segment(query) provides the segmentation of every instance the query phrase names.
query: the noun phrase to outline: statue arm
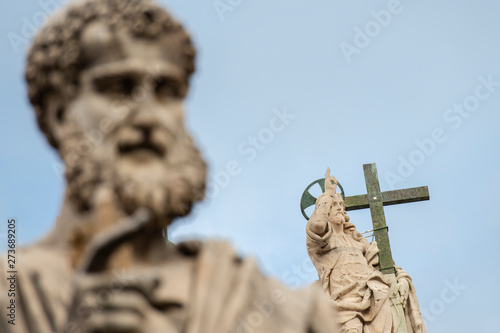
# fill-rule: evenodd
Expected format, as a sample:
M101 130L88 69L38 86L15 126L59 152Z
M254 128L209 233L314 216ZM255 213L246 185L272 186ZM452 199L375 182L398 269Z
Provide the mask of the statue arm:
M333 231L329 223L329 214L330 214L334 196L336 189L336 185L338 182L334 177L330 176L330 169L328 168L325 178L325 192L323 193L317 198L315 208L306 226L307 243L307 249L310 256L315 257L331 250L332 246L330 240Z
M398 290L402 301L403 307L407 308L406 307L411 291L415 295L411 278L402 268L396 265L395 264L397 282Z
M324 193L318 197L316 207L309 220L306 227L307 241L307 247L310 254L314 253L316 256L330 250L329 240L332 234L332 230L328 222L328 217L331 205L331 195Z
M332 197L324 192L323 194L319 196L316 203L316 207L311 216L308 222L308 228L313 232L319 236L325 235L328 231L328 218L331 205L331 201Z
M407 314L407 318L409 317L409 321L407 320L407 325L412 327L412 332L422 333L426 333L427 331L425 327L418 302L414 285L411 278L406 271L404 271L400 266L395 265L399 293L402 299L403 305Z
M315 208L308 222L308 230L319 236L323 236L329 231L328 219L331 208L332 203L336 188L338 182L335 177L330 176L330 169L328 168L326 173L324 185L326 191L317 198Z
M395 265L397 281L400 286L400 292L402 288L403 289L403 293L401 296L405 299L405 301L408 296L409 291L412 286L412 280L411 278L406 271L405 271L400 267L396 265Z

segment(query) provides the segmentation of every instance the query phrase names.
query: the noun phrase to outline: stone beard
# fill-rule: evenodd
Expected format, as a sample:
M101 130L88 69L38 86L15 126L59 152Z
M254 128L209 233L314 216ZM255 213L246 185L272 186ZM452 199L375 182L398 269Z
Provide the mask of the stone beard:
M174 217L188 215L194 202L202 199L205 187L206 165L192 139L184 128L176 128L176 140L170 140L172 136L167 129L158 124L153 127L148 135L142 133L134 126L117 126L103 136L103 140L114 144L103 144L99 141L92 145L82 129L72 125L72 130L61 143L60 154L67 166L66 175L69 196L72 202L79 211L91 210L94 206L96 191L100 186L108 186L115 193L120 205L127 214L131 214L141 207L148 207L160 221L170 221ZM140 145L147 145L149 155L153 150L157 156L141 156ZM82 143L91 148L84 152L77 147L82 147ZM129 116L141 111L131 110Z

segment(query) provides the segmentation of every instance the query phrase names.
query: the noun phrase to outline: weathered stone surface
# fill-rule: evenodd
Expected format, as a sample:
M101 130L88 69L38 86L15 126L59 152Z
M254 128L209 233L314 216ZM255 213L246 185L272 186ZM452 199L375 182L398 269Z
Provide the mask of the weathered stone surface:
M386 333L401 332L422 333L426 332L411 279L400 267L396 266L396 274L382 274L379 270L379 250L375 241L370 243L356 231L355 225L349 221L342 196L336 192L336 185L338 181L330 175L328 170L325 179L325 192L318 197L315 208L306 226L308 253L318 272L319 278L318 283L324 291L335 303L338 309L338 319L342 327L341 332L360 333Z

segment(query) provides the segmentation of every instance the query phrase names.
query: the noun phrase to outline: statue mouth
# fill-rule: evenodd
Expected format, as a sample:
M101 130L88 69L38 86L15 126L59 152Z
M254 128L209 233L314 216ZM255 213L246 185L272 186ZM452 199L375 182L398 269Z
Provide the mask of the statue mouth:
M165 146L160 144L154 143L148 140L149 141L144 141L137 143L127 143L119 144L118 148L120 155L124 156L139 155L153 155L157 157L162 158L165 156L166 150Z

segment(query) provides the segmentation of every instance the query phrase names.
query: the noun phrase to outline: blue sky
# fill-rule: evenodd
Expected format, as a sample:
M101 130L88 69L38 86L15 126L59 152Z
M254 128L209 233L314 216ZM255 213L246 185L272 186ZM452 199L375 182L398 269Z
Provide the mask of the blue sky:
M386 207L385 211L394 258L413 278L429 332L498 332L493 320L499 293L500 229L498 206L494 201L500 184L498 175L500 132L500 48L498 42L500 35L500 2L492 0L464 1L423 0L379 1L232 0L187 2L179 0L163 0L191 32L198 49L197 69L186 104L188 125L210 166L210 197L196 208L193 215L173 225L169 231L174 242L190 238L217 238L229 240L243 256L255 256L262 270L293 287L308 285L318 277L309 263L305 246L305 222L298 205L304 188L330 168L349 196L366 193L362 164L376 162L382 190L429 185L431 201ZM10 43L14 35L29 41L31 28L44 14L44 1L21 1L0 4L1 121L0 162L0 218L17 217L20 243L29 244L50 230L60 209L65 184L52 169L59 160L38 130L27 99L23 77L25 46ZM362 231L370 228L369 210L351 212L351 219Z

